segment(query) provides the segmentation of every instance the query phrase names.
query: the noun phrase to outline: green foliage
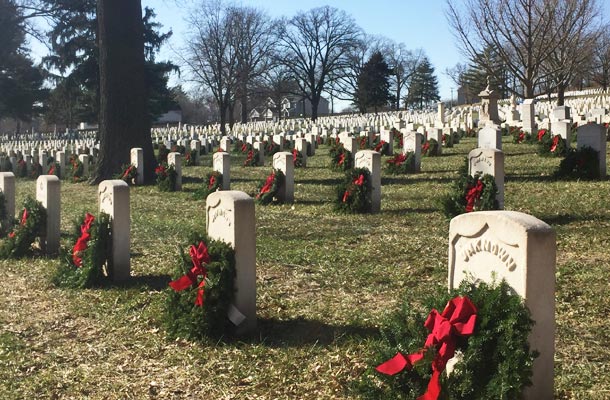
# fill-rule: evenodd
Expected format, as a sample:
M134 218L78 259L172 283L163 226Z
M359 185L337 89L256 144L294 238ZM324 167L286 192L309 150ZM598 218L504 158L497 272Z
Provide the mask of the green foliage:
M520 129L511 127L510 130L513 140L512 140L514 144L527 143L531 143L532 141L532 135L529 133L527 133Z
M375 51L370 57L363 66L357 78L357 86L353 102L358 106L360 112L364 113L371 109L376 112L387 106L393 99L390 93L390 84L389 80L392 72L380 51Z
M371 192L372 192L370 171L364 168L356 168L347 171L343 182L338 185L336 193L335 209L342 212L351 213L367 213L371 212L372 204Z
M199 200L203 199L205 200L209 194L217 191L222 189L222 181L223 177L221 173L217 171L212 171L207 174L204 180L203 186L196 190L194 194L194 198Z
M60 168L61 168L58 162L54 161L50 163L47 171L47 175L54 175L58 177L60 176Z
M293 149L292 152L292 158L293 164L295 168L299 168L303 167L303 155L300 150L299 152L297 149Z
M196 164L197 157L198 155L196 150L190 150L185 153L184 160L184 166L195 166Z
M452 148L454 144L453 135L454 134L443 134L442 137L442 143L445 147L450 148Z
M265 146L265 154L266 154L272 157L275 154L280 151L280 146L277 144L276 144L270 139L266 145Z
M249 149L248 149L246 154L246 158L243 165L249 167L253 167L261 165L260 158L260 152L251 148Z
M27 173L27 165L25 161L23 159L21 156L17 162L16 176L22 178L26 178L28 174Z
M131 164L124 164L121 168L121 172L117 175L115 177L116 179L120 179L124 181L129 185L131 185L135 184L137 176L137 169L135 165Z
M600 177L599 162L599 153L590 147L585 146L579 149L570 149L567 153L566 157L561 161L558 167L554 172L554 176L558 178L587 179L597 179Z
M426 56L424 56L416 69L411 81L407 97L405 99L405 103L410 107L421 109L433 102L440 100L438 85L438 80L435 74L434 68Z
M566 140L559 135L552 135L550 131L545 130L544 134L538 136L538 154L542 156L555 156L562 157L567 154L567 147Z
M278 202L282 201L277 196L279 190L285 183L285 176L283 172L278 169L274 169L272 173L267 177L265 181L260 183L257 186L257 193L255 197L257 203L263 205L267 205L273 202L273 201Z
M161 192L171 192L176 190L176 185L177 173L174 166L163 162L155 170L157 186Z
M468 201L467 196L470 190L476 185L479 180L482 182L483 188L478 199L470 206L474 206L473 211L498 210L498 204L496 197L498 190L493 176L486 174L480 178L477 174L473 177L468 174L468 163L467 158L459 171L459 177L454 181L451 192L442 198L441 202L444 213L447 218L452 218L460 214L467 212Z
M74 182L78 182L83 180L84 167L82 162L75 156L73 156L70 161L71 167L70 175L72 176L72 181Z
M424 156L431 157L438 156L439 154L439 143L434 139L429 139L422 144L421 154Z
M24 210L27 210L27 217L23 218L24 213L21 214L21 221L18 221L11 233L0 242L0 258L4 259L9 258L19 258L24 256L32 250L32 245L45 229L47 219L46 210L41 203L30 196L25 198L23 205Z
M157 162L160 164L164 162L167 162L167 158L170 151L169 151L165 145L166 144L159 144L158 148L157 157Z
M35 179L37 179L41 174L42 176L43 169L39 162L37 161L33 161L30 173L30 178Z
M78 268L74 262L74 245L81 234L81 222L77 221L74 224L74 228L69 243L72 243L72 247L60 249L60 260L52 280L53 284L59 287L82 288L89 288L102 286L110 281L110 274L112 270L110 255L112 250L111 227L111 220L109 215L104 213L100 213L99 217L95 219L89 231L91 236L87 244L87 248L78 255L82 260L82 265Z
M415 155L413 152L409 152L405 154L396 154L393 158L386 160L386 171L391 174L404 174L411 173L415 172Z
M405 355L416 352L423 348L428 333L423 325L427 315L433 308L442 311L449 300L457 296L468 296L477 308L476 332L467 338L458 340L456 349L464 355L448 378L445 372L441 374L442 399L460 400L489 399L501 399L510 400L520 398L523 388L531 384L532 366L536 353L529 350L528 337L534 323L520 296L515 295L507 283L503 281L497 284L480 283L476 285L465 282L457 289L448 293L444 289L426 299L423 308L414 308L412 298L407 299L400 310L392 314L382 326L381 339L374 344L375 355L370 366L354 386L361 398L380 399L414 399L424 393L431 375L430 366L436 351L427 351L425 359L417 363L411 371L406 370L394 376L387 376L379 373L372 368L393 357L398 350Z
M13 168L12 169L12 164L9 158L10 157L5 157L1 159L0 166L0 171L5 172L12 172Z
M331 168L335 170L344 171L350 170L353 166L352 153L344 148L343 144L339 143L340 144L335 145L330 148L329 152L331 159Z
M211 240L202 234L191 234L188 243L196 246L202 241L206 244L210 258L210 263L205 266L207 270L207 276L204 288L204 302L202 307L194 305L197 294L197 283L192 288L177 292L170 287L166 289L167 293L164 315L164 324L169 336L197 340L228 338L233 334L233 326L226 317L234 296L235 258L233 249L225 243L219 241ZM185 251L186 246L182 246L176 268L172 278L177 279L187 273L193 267L189 255Z

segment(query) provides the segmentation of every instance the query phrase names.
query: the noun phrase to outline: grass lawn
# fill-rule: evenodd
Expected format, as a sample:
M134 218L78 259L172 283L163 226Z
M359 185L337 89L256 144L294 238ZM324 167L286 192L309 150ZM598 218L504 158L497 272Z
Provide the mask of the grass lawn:
M378 328L384 317L406 298L416 303L428 292L447 283L448 221L440 210L439 200L447 191L466 155L477 143L471 137L452 148L444 149L443 157L423 158L422 173L404 176L382 175L382 213L374 215L344 215L333 212L333 198L342 174L329 169L328 147L322 145L308 161L308 168L295 170L295 204L289 205L256 206L258 333L247 340L230 343L196 343L168 340L160 323L169 277L177 260L177 246L184 242L190 230L205 228L205 201L191 199L211 166L211 156L204 156L205 167L183 167L183 192L161 194L156 187L131 188L131 224L132 280L124 286L95 290L59 290L49 283L59 259L35 258L0 261L0 399L40 398L45 399L347 399L355 397L349 386L369 364L371 343L378 337ZM504 143L506 166L505 209L526 212L552 225L557 230L557 255L555 393L559 399L610 399L610 301L607 297L610 286L610 186L609 182L554 181L550 176L560 159L538 157L534 145ZM62 234L65 246L70 226L87 211L97 211L96 187L62 182ZM233 157L231 189L253 194L271 167L243 168L244 155ZM26 194L35 194L35 181L17 180L17 210Z

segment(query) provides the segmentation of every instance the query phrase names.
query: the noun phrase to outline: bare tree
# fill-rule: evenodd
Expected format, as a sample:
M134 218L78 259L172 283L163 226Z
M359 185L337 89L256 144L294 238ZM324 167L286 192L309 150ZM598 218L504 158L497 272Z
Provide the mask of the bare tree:
M455 33L459 45L463 53L479 64L486 66L488 71L493 71L492 65L487 66L486 61L480 57L486 47L493 48L504 62L507 69L521 82L523 89L510 88L516 95L527 98L534 98L537 85L547 79L554 71L544 70L543 65L547 62L558 46L561 35L555 24L558 5L561 0L464 0L461 13L454 0L447 0L446 16ZM566 15L565 24L571 25L578 16Z
M599 14L599 7L596 0L559 0L556 7L554 28L557 32L557 44L547 61L542 67L549 74L549 81L547 85L551 91L556 91L558 95L557 105L564 105L564 92L584 63L589 65L597 39L601 32L596 20Z
M298 78L297 83L304 96L311 102L312 110L312 120L317 119L318 107L321 96L327 87L331 74L336 73L346 67L348 62L346 55L348 50L355 44L360 34L360 30L353 19L343 11L328 6L324 6L299 13L290 20L284 20L279 29L279 45L282 51L282 63Z
M192 12L189 22L190 30L190 38L187 43L187 55L184 61L194 81L210 90L218 106L220 127L222 134L226 133L227 113L234 100L238 66L237 50L233 45L231 18L226 9L220 1L213 0L209 1L203 0L197 9Z
M231 44L235 49L237 65L237 82L236 94L241 106L241 123L247 122L249 109L248 102L254 82L265 74L271 66L276 39L275 30L275 22L260 10L253 7L228 7L227 14L229 24Z
M383 52L390 68L392 69L391 82L395 98L395 104L394 106L397 111L400 107L400 100L402 97L402 91L408 87L409 83L424 55L423 50L419 49L412 51L408 49L404 43L397 43L392 41L388 41L383 48Z
M607 90L610 85L610 25L608 25L603 28L602 32L598 38L595 46L594 46L592 62L593 68L591 79L605 90Z

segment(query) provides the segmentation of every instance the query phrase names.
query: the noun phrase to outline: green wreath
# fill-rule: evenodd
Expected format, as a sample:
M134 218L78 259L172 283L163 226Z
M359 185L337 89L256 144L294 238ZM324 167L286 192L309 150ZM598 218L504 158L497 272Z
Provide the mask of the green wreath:
M30 173L30 178L31 178L35 180L43 173L43 169L40 163L36 161L35 160L32 164L32 165Z
M437 140L433 139L429 139L423 143L421 150L421 154L424 156L431 157L440 155L439 154L439 145Z
M217 191L222 190L222 183L223 177L221 173L217 171L212 171L206 175L203 185L198 189L194 192L194 198L198 200L205 199L212 193Z
M389 152L389 143L386 142L382 140L381 139L378 143L374 143L374 145L373 150L380 153L382 155L390 155Z
M60 166L58 162L54 161L52 162L51 162L47 171L47 175L54 175L58 177L60 177Z
M75 223L70 242L72 246L68 248L62 248L60 252L60 262L51 281L58 287L84 288L99 287L110 281L112 271L110 254L112 250L111 231L111 220L109 215L101 212L98 218L94 218L91 214L87 213L83 221Z
M37 238L41 236L45 229L47 219L46 210L41 203L28 195L24 201L20 220L17 221L11 232L0 242L0 258L4 259L11 258L19 258L24 256L31 251L33 245Z
M164 162L156 166L155 173L157 177L156 182L158 187L160 191L165 192L172 192L176 190L176 185L177 173L175 169L174 165L169 165Z
M343 144L338 144L330 148L329 152L331 159L331 168L335 170L344 171L349 171L353 166L352 152L346 150Z
M297 149L293 149L292 152L292 156L293 164L295 168L302 168L303 166L303 155L300 150L299 152Z
M83 173L84 175L84 166L82 162L77 158L72 156L71 161L71 169L70 173L72 177L72 181L75 182L79 182L83 180L84 180Z
M279 199L277 197L279 190L285 183L285 176L283 172L278 169L274 169L270 175L268 175L265 181L260 183L257 187L257 194L254 196L258 204L265 205L272 203L274 200L279 202Z
M261 164L260 161L260 154L259 150L249 149L246 154L246 160L245 160L243 165L246 167L255 167Z
M344 181L337 187L335 209L338 211L350 213L367 213L371 212L372 206L370 172L364 168L356 168L346 172Z
M16 175L18 177L24 178L28 176L27 172L27 164L23 159L23 157L21 157L17 160Z
M559 135L553 135L548 131L545 130L544 134L538 138L538 154L542 156L553 156L562 157L567 154L567 148L566 140Z
M587 146L584 146L579 149L571 149L568 151L566 156L560 163L553 175L557 178L590 179L597 179L600 177L599 160L599 152Z
M459 171L460 177L454 182L451 192L441 199L442 205L445 214L449 219L466 212L489 210L497 210L499 207L496 197L498 190L493 176L486 174L481 177L479 175L471 176L468 173L467 159L465 164Z
M386 171L391 174L404 174L416 172L415 167L415 156L414 152L408 152L405 154L397 154L392 158L386 161Z
M449 300L457 296L467 296L477 309L474 333L466 338L458 338L456 348L462 359L456 363L451 374L441 373L441 394L439 398L460 400L483 399L516 399L521 397L523 389L531 384L532 365L537 353L530 350L528 339L533 323L529 312L521 298L514 293L506 281L497 284L478 283L478 286L465 282L457 289L449 293L444 289L426 299L423 308L414 308L411 301L406 301L400 310L390 315L382 326L380 339L373 343L372 348L375 354L370 366L352 388L363 398L387 399L414 399L424 393L431 376L430 365L437 353L436 348L429 348L423 360L416 363L413 369L403 371L393 376L385 375L376 371L374 367L394 356L398 351L404 354L411 354L421 350L428 334L423 322L431 309L442 310Z
M203 253L191 252L191 256L183 250L186 246L180 248L180 256L173 277L172 283L191 273L193 278L192 283L189 287L178 291L171 286L167 290L164 314L164 325L170 337L175 338L180 337L188 339L201 340L208 338L215 338L230 337L234 331L233 325L229 322L227 315L234 298L235 260L234 251L228 244L214 240L210 240L207 236L199 234L190 234L189 244L197 250L201 250L200 243L207 248L208 259L203 257L198 260L205 259L201 266L205 269L205 274L198 274L199 271L193 272L194 266L193 257ZM197 304L198 298L202 301Z
M120 179L127 183L129 185L134 185L136 182L137 175L138 175L136 166L132 164L124 164L121 168L121 172L117 175L115 177L116 179Z
M185 151L184 164L186 166L196 166L197 152L196 150L191 150L186 152Z
M266 145L265 146L265 153L270 156L272 156L279 152L280 152L280 147L279 145L275 143L270 139Z
M532 139L532 135L520 129L513 129L511 126L512 138L512 142L515 144L527 143L531 143Z
M159 164L165 162L167 162L167 158L170 151L169 151L165 145L166 144L160 144L158 148L157 161Z

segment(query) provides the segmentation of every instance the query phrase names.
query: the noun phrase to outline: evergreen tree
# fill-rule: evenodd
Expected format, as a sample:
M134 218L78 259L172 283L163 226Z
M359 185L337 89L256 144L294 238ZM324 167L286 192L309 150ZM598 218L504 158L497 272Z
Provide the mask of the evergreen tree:
M0 118L8 117L20 120L30 120L34 112L34 103L40 99L44 92L41 88L43 81L43 76L41 71L28 56L25 46L25 32L24 19L13 0L0 0Z
M373 108L375 112L384 107L393 99L390 93L390 86L389 79L392 72L385 60L381 52L377 51L371 55L369 59L364 65L358 77L356 96L354 102L362 113L367 112L367 109Z
M405 99L406 104L411 107L421 109L433 102L440 100L437 78L434 73L435 71L428 58L424 56L415 73L412 78L407 97Z
M45 65L60 72L53 76L56 82L56 88L52 90L48 105L47 122L63 122L71 126L81 121L97 121L99 112L99 55L97 39L97 29L96 0L45 0L49 9L53 9L53 19L55 23L48 34L53 52L44 59ZM143 19L144 52L146 65L145 75L149 96L148 110L152 120L176 105L166 84L170 73L178 68L170 62L156 63L155 56L161 45L171 36L172 32L160 33L160 24L154 22L155 12L151 9L146 7Z

